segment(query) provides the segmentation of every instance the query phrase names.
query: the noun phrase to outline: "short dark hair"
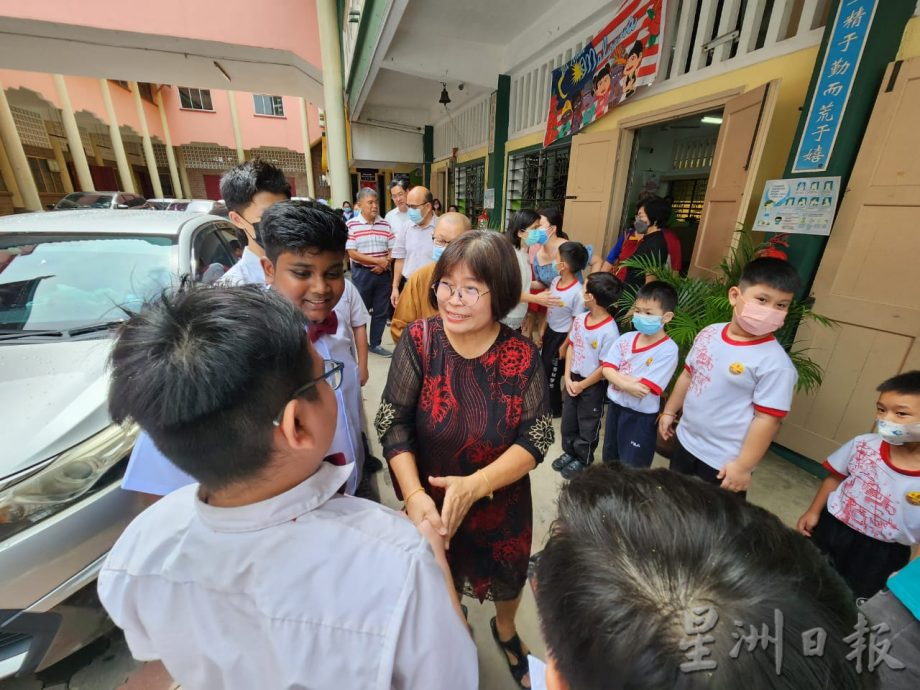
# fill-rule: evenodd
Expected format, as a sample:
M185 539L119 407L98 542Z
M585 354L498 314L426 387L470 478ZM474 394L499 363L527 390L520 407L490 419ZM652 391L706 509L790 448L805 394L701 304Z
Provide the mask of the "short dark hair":
M657 303L664 312L674 312L678 303L678 294L675 288L669 284L663 281L652 281L641 286L637 292L636 297L637 302L639 299L651 301Z
M617 304L623 289L623 283L617 277L610 273L602 272L596 272L588 276L586 283L586 292L592 295L597 302L612 316L615 316L618 310Z
M904 372L886 380L877 387L877 391L881 393L892 392L904 395L920 395L920 371L916 370L912 371Z
M627 58L633 55L637 56L641 56L643 52L643 45L641 40L636 40L626 55Z
M722 489L665 469L637 470L620 466L588 468L563 488L558 501L558 517L536 567L536 600L544 638L557 668L573 690L609 687L614 677L618 688L778 688L798 690L875 687L873 674L859 674L846 657L851 648L842 639L853 632L859 611L844 581L810 542L771 514ZM776 646L730 656L739 636L766 625L774 635L779 632L773 617L778 610L783 612L785 635L782 675L775 674ZM685 645L696 638L696 631L705 632L706 660L718 666L704 673L683 672L679 666L692 658ZM803 656L800 633L818 628L827 632L824 656ZM711 629L705 627L707 609L718 616ZM733 626L734 620L743 623L743 631Z
M476 278L487 286L490 293L493 319L497 322L504 318L520 301L523 289L520 273L514 251L504 237L499 232L484 230L471 230L463 233L448 245L436 265L432 278L432 284L437 284L459 264L465 264ZM434 309L438 310L438 301L433 289L429 291L429 302Z
M265 248L266 256L274 264L282 253L289 252L301 255L308 252L313 253L328 251L345 252L348 230L341 213L321 204L307 201L293 200L274 204L266 210L261 219L260 229Z
M545 217L550 225L556 227L556 232L557 236L568 239L567 235L563 231L563 216L559 209L554 207L545 207L538 210L539 216Z
M576 241L568 241L559 246L559 252L560 259L565 262L573 273L578 274L582 272L588 264L589 258L588 252L584 245Z
M228 209L237 213L243 212L252 202L253 197L259 192L266 191L291 197L291 188L282 170L260 159L257 158L246 162L228 171L221 177L220 184L221 195Z
M405 181L401 179L396 178L392 179L389 185L389 190L393 190L393 187L397 186L401 187L405 191L407 191L407 185Z
M537 221L539 220L539 214L532 209L522 209L513 213L509 219L507 224L506 233L507 237L515 248L520 248L521 244L521 238L517 236L519 232L527 229Z
M660 228L666 227L670 219L672 208L671 204L665 198L654 196L643 201L639 204L639 208L644 209L645 213L649 220L650 225L654 225Z
M609 64L605 64L600 70L595 73L592 80L593 86L596 87L601 80L605 77L611 77L611 72Z
M111 355L110 414L117 423L131 417L148 433L157 447L176 465L211 490L254 477L271 461L273 420L297 388L313 376L313 362L306 344L306 322L302 314L282 295L259 286L219 288L191 288L161 295L123 325ZM316 399L312 388L303 397Z
M787 261L782 259L769 257L762 257L753 260L745 267L739 281L739 287L744 288L757 285L765 285L781 292L794 294L798 293L802 286L801 279L795 268Z

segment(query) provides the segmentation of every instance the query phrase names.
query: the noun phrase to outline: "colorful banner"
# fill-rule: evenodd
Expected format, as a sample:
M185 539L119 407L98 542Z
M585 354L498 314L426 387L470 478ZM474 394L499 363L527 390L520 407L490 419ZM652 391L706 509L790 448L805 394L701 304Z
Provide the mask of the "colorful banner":
M877 0L847 0L840 2L828 41L824 59L803 130L792 169L793 173L821 172L827 169L841 123L877 5Z
M544 147L565 136L576 133L634 94L639 86L651 84L657 72L660 50L660 38L663 14L666 10L666 0L625 0L614 18L582 51L566 64L554 70L552 76L550 106L544 143Z

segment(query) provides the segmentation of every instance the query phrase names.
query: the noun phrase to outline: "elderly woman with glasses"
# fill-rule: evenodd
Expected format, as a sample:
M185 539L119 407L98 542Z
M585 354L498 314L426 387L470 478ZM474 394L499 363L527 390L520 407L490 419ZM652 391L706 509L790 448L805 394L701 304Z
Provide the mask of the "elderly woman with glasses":
M516 632L515 616L526 579L532 536L532 513L529 474L543 458L554 438L546 385L538 352L532 342L499 322L520 300L522 285L515 258L512 247L500 233L472 230L452 241L439 258L432 277L430 300L438 315L411 323L397 346L376 420L377 431L406 512L416 525L426 520L444 537L451 571L458 589L481 600L492 599L497 611L490 625L518 684L528 688L526 650Z

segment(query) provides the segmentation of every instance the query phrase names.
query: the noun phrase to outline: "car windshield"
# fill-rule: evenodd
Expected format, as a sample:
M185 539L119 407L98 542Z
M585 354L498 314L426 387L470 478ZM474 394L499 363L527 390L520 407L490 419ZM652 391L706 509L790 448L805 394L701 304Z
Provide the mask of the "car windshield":
M55 208L60 210L81 209L105 209L111 207L113 196L109 194L103 194L91 192L81 192L67 195L56 204Z
M125 309L135 311L148 298L174 283L178 270L178 252L174 238L157 236L18 234L0 234L0 331L66 330L113 321L125 317Z

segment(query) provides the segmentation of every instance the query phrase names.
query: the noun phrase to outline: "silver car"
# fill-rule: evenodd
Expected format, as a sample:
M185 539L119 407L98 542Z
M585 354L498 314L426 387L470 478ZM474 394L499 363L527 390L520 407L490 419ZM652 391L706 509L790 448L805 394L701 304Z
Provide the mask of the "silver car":
M147 299L186 276L193 281L218 277L236 261L230 244L237 239L232 225L220 218L196 213L133 211L66 211L57 213L37 213L0 217L0 442L0 678L35 673L75 651L112 627L96 599L95 579L103 558L125 527L143 507L136 494L120 489L120 481L138 430L113 424L107 411L107 361L113 341L113 328Z
M118 210L146 208L152 210L153 206L149 205L144 197L131 193L115 191L103 192L75 192L67 195L57 202L51 210L57 211L66 210L79 210L102 209Z

